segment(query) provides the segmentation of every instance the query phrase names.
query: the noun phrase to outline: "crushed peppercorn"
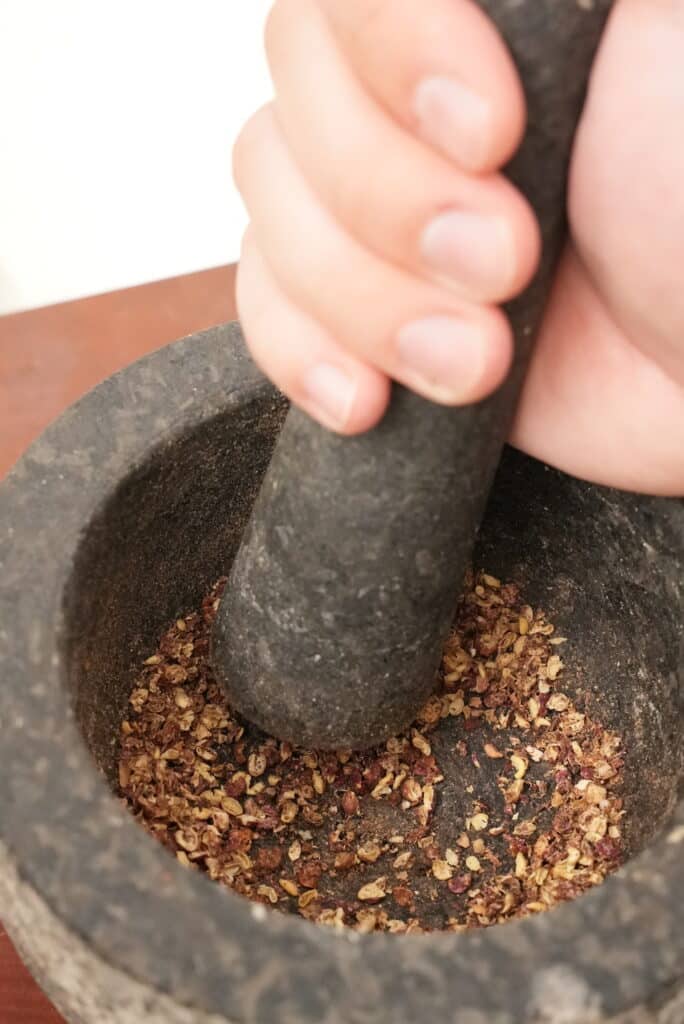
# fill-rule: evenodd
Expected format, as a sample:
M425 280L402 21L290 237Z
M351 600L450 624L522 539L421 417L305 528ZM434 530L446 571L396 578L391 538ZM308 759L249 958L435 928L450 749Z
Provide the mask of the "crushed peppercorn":
M622 857L622 740L582 710L581 694L562 687L564 664L559 650L564 643L542 611L522 602L518 587L481 572L470 576L443 656L438 688L407 733L372 751L335 753L303 750L265 735L230 709L209 664L209 639L225 580L218 581L197 611L179 618L162 637L156 652L144 662L130 697L128 718L122 723L118 771L120 793L139 822L187 868L198 870L247 898L331 927L405 934L442 929L461 931L544 911L582 894L618 868Z

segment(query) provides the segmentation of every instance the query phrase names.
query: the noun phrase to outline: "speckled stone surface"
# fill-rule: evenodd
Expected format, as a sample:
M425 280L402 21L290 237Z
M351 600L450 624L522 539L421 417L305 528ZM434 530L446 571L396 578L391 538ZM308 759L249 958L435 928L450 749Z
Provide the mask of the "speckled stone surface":
M249 718L271 733L302 744L331 748L370 746L408 726L434 687L435 674L487 497L514 412L524 373L565 237L565 185L572 144L589 72L611 0L480 0L508 42L520 70L528 101L528 130L508 173L531 202L541 226L544 246L542 264L530 288L507 308L516 338L515 366L504 385L485 402L457 409L438 406L396 386L389 412L377 429L353 439L336 437L297 411L289 415L217 619L215 635L216 666L231 700Z
M22 957L53 1003L71 1024L199 1024L226 1024L226 1018L185 1007L175 1000L109 965L104 959L95 954L79 936L65 926L30 886L22 882L15 865L4 844L0 841L0 904L4 917L11 921L12 937Z
M0 487L0 845L0 910L18 944L70 1020L96 1024L120 1024L163 1016L173 1024L229 1022L236 1024L508 1024L680 1024L684 929L680 914L684 877L684 808L669 816L679 771L680 681L682 504L619 495L574 482L511 454L499 501L517 479L519 530L553 528L571 553L584 546L584 565L593 607L581 610L581 580L565 589L582 624L600 611L616 624L634 623L624 677L633 694L643 692L643 752L651 751L652 807L642 816L669 820L664 832L601 889L550 914L478 933L406 937L339 935L250 905L182 867L136 825L108 788L118 726L136 665L168 620L195 604L209 582L228 566L266 467L286 406L244 356L238 329L229 325L158 352L98 387L48 430ZM575 533L563 529L563 500L550 500L563 487L594 512ZM547 494L536 520L524 515L524 480L548 477ZM648 837L635 835L635 849Z

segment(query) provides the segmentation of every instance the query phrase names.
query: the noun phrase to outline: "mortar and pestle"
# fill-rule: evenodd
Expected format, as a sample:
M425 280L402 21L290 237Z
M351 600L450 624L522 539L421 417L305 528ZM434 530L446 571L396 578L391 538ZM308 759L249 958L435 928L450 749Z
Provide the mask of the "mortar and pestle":
M508 449L501 460L475 546L474 562L519 583L571 639L567 673L591 691L604 723L624 736L627 865L599 889L548 914L475 933L408 936L338 934L248 903L182 868L138 827L113 795L119 730L136 670L170 620L197 605L213 581L234 566L214 646L226 683L249 716L280 733L332 745L343 739L363 746L404 725L433 686L435 666L494 473L563 236L562 199L568 154L592 56L609 4L554 0L484 5L498 19L524 76L531 110L529 138L510 172L533 199L544 229L546 261L531 290L509 309L519 342L516 368L500 394L473 410L442 410L398 390L383 427L358 440L332 438L293 412L246 358L238 326L229 325L168 347L108 380L74 406L37 441L0 489L0 680L0 914L29 965L69 1021L91 1024L161 1021L182 1024L430 1021L460 1024L680 1024L684 1019L684 934L678 896L684 882L680 680L683 503L628 495L582 483ZM275 615L257 614L267 596Z

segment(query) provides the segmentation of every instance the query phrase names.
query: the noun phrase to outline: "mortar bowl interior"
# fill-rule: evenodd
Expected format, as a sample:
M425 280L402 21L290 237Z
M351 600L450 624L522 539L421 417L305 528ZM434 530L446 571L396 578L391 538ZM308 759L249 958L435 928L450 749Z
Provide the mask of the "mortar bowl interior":
M508 448L501 465L474 556L474 565L505 580L519 583L528 602L547 611L559 634L570 639L563 652L566 665L564 687L574 696L585 694L595 717L622 736L627 759L624 773L625 833L629 854L639 851L667 820L676 802L681 764L681 717L677 689L679 612L677 568L665 505L586 485ZM152 449L146 462L124 479L89 528L80 546L69 588L65 656L69 685L80 729L95 760L113 784L119 732L135 672L173 618L196 608L214 580L228 572L285 412L283 402L265 394L262 399L215 416L167 444Z

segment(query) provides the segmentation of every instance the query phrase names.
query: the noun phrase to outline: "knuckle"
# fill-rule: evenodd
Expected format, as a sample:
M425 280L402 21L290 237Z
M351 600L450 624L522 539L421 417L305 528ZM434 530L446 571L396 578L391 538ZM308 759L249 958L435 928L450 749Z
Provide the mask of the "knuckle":
M470 307L470 316L473 322L479 329L482 339L488 344L498 345L506 341L510 334L510 327L507 315L494 299L475 304Z
M491 343L502 345L507 345L510 341L512 336L512 332L509 320L504 312L500 307L495 305L484 307L482 311L482 323L484 332Z
M259 299L262 287L258 271L259 263L256 258L257 252L251 228L248 228L243 239L240 263L239 262L236 284L236 303L241 321L246 328L245 333L248 346L251 350L255 343L254 339L258 332L259 319L267 314L264 305Z
M241 322L246 347L253 362L264 375L272 380L274 376L268 350L265 347L260 336L259 332L255 330L249 319L243 320ZM283 384L279 381L278 386L285 391Z
M264 29L264 44L268 62L272 63L278 53L285 35L286 27L292 20L303 16L301 0L275 0L267 16Z
M252 304L238 297L238 311L245 344L252 360L265 375L270 376L273 371L272 349L266 339L265 333L255 312Z
M268 104L255 112L242 127L234 143L232 153L232 168L233 178L238 189L242 192L242 186L249 168L259 151L265 134L266 122L270 117L271 104Z
M266 54L269 61L271 60L273 54L276 41L279 35L280 18L282 6L282 0L276 0L269 11L264 26L264 45Z
M364 32L376 32L380 29L384 28L388 14L391 16L392 9L395 5L395 0L352 0L346 3L339 3L339 0L319 0L320 4L340 27L345 30L351 38L357 38Z
M390 0L367 0L364 6L364 15L363 24L360 26L363 30L383 32L387 29L389 21L389 27L393 26L391 21L393 4ZM424 12L420 12L422 17Z

